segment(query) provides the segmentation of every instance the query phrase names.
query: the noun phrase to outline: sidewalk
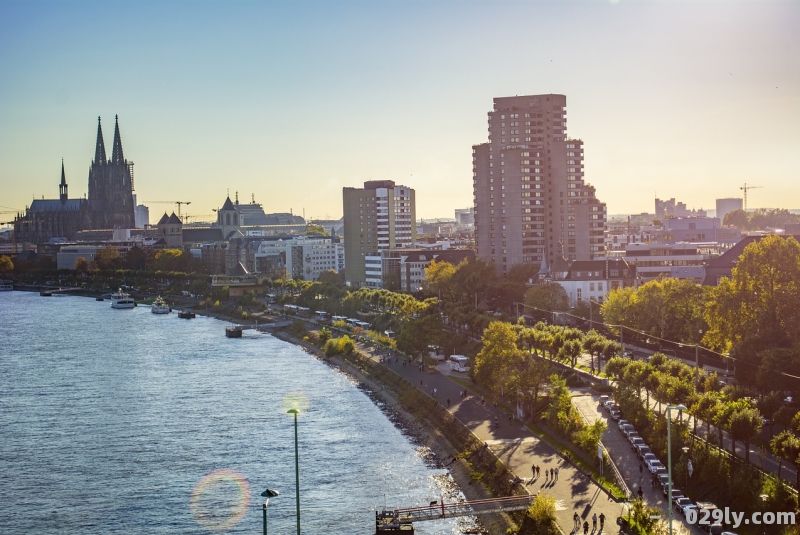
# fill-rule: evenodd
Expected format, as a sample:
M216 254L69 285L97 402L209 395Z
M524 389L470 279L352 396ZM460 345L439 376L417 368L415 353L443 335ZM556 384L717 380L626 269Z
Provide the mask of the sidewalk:
M604 514L606 521L605 532L618 533L616 518L622 514L624 504L616 502L601 488L547 444L539 439L518 421L509 422L508 416L489 402L482 403L481 398L468 392L465 399L459 395L465 388L448 377L450 371L447 365L440 365L435 372L420 371L419 367L409 363L403 364L403 359L386 358L384 364L433 397L457 417L525 482L526 488L531 493L545 493L556 498L557 520L564 533L576 533L572 517L576 511L580 515L581 523L588 520L591 530L592 514ZM375 360L380 360L380 355L373 354L371 346L359 342L358 349ZM559 469L558 478L554 481L545 474L552 469ZM540 466L540 476L533 481L531 468L535 465ZM499 424L497 428L493 424L496 417ZM467 374L457 374L463 377Z

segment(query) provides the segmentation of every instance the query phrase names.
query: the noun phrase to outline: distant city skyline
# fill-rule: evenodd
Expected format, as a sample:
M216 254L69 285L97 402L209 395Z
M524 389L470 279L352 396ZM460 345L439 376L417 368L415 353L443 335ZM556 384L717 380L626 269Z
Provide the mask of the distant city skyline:
M608 207L608 215L653 211L654 198L675 198L691 208L713 211L716 198L740 197L743 182L763 187L748 194L748 207L800 208L800 47L800 3L777 1L711 2L713 1L456 2L286 2L120 3L3 1L0 13L0 221L9 221L35 198L58 199L62 157L71 198L85 196L99 115L109 130L117 113L128 159L134 161L137 201L191 201L182 212L210 221L229 193L246 203L254 196L267 212L292 212L311 218L339 218L342 214L342 187L358 187L368 180L391 180L415 189L418 218L452 217L455 209L472 207L472 145L486 141L486 113L495 97L555 93L567 95L568 134L586 142L585 177ZM156 217L169 205L153 204L150 211Z

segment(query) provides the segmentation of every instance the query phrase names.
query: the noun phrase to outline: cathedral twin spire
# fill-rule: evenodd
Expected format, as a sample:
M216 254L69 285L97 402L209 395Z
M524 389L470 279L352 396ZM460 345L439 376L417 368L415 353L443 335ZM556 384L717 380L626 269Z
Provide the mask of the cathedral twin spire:
M113 146L112 151L112 163L123 163L124 159L118 122L118 116L115 115L115 129ZM107 162L102 132L101 119L102 118L98 117L98 124L96 148L94 163L105 163Z

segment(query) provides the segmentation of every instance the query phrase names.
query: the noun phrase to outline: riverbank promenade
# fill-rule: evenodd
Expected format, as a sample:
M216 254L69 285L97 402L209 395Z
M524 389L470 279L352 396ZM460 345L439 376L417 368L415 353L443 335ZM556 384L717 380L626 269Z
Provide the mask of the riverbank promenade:
M549 494L555 498L558 524L564 533L573 534L583 531L574 521L574 514L578 513L581 527L588 520L590 533L600 534L599 521L596 529L592 530L592 517L596 514L599 518L602 513L605 517L605 533L619 533L616 518L623 513L624 503L616 501L604 490L547 443L541 440L518 420L509 421L507 414L451 378L445 365L440 365L436 371L420 371L419 367L399 358L387 357L384 352L376 352L370 345L358 343L358 350L392 369L418 388L433 397L460 420L504 462L522 480L528 492ZM539 476L535 477L532 470L533 466L539 466ZM557 471L557 476L551 478L550 471ZM460 394L466 390L466 397Z

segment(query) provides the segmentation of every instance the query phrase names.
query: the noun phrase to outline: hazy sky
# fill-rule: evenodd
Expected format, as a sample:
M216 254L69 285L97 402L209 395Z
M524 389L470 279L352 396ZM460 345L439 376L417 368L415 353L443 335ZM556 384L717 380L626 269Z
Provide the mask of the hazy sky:
M360 187L366 179L389 179L416 189L418 217L453 217L453 209L472 206L471 145L487 141L487 116L495 96L554 93L567 95L567 134L585 141L585 175L611 213L653 212L653 197L675 197L693 207L713 208L717 197L738 197L744 182L764 187L749 193L749 207L800 208L800 1L652 1L464 2L460 1L102 2L0 2L0 212L26 207L33 197L57 198L62 157L72 197L84 196L94 151L97 115L102 116L107 150L110 157L115 113L119 115L125 157L135 162L135 186L139 201L192 201L188 212L208 219L229 193L248 203L252 193L268 212L290 211L310 217L341 217L343 185ZM170 205L153 204L150 218L155 220Z

